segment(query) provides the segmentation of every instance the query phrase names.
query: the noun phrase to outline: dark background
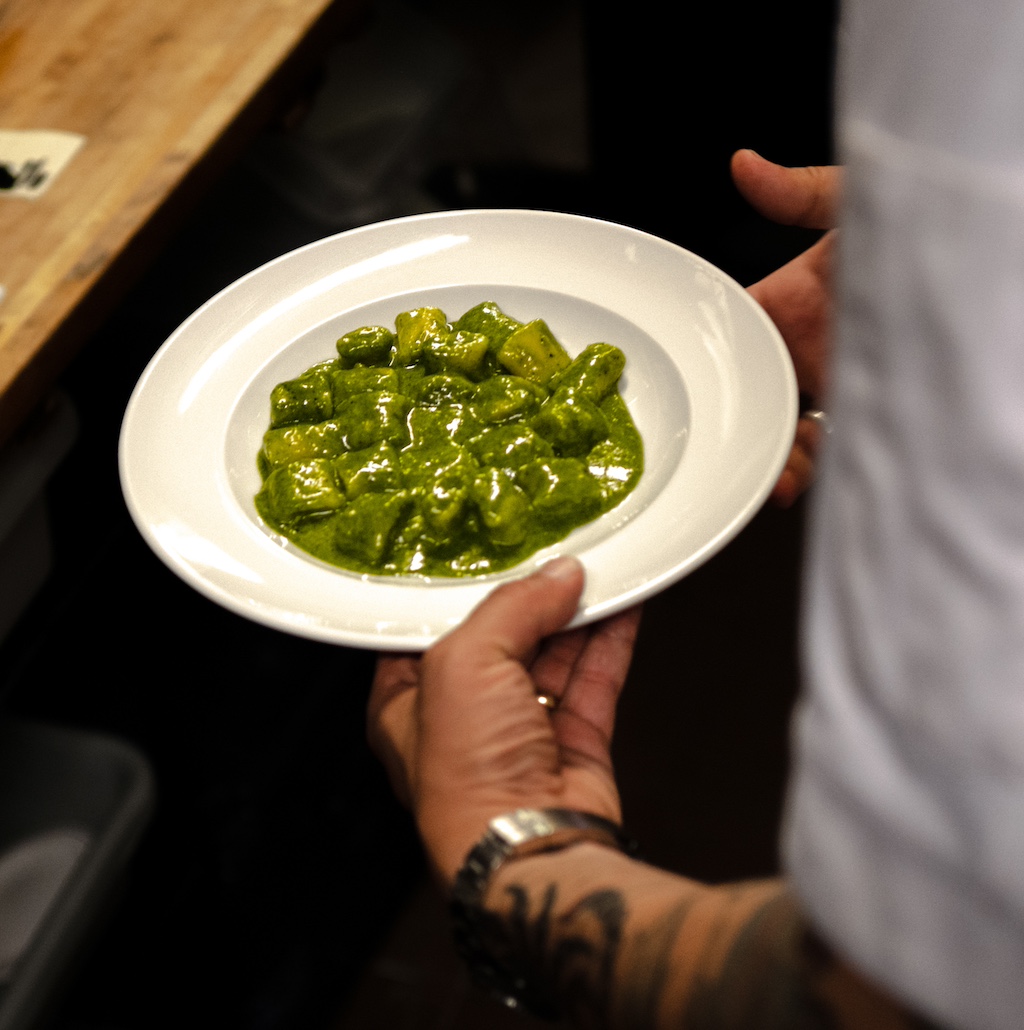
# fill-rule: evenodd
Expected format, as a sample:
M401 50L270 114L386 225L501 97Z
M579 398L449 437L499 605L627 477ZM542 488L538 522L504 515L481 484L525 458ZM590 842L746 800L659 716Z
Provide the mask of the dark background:
M418 844L364 743L364 705L374 656L294 638L252 624L201 598L166 569L139 538L122 503L116 467L117 432L130 391L155 349L193 309L244 272L296 246L373 218L460 206L542 207L611 218L662 235L706 257L747 285L800 250L811 237L769 225L747 210L728 180L728 155L747 145L787 165L831 160L830 89L834 11L829 3L727 3L692 9L656 4L420 2L368 5L366 18L339 47L379 59L381 90L408 55L393 32L403 18L422 19L439 35L415 56L450 62L421 121L406 138L400 161L358 198L344 197L319 216L283 192L279 148L304 130L303 107L265 133L206 199L61 381L81 421L77 442L47 490L57 562L48 583L0 649L0 695L10 714L118 734L141 748L157 774L158 804L120 894L50 1016L56 1030L204 1025L227 1027L456 1026L414 1000L437 987L405 983L402 1022L365 999L402 979L385 971L392 933L427 943L446 939L444 928L415 924L425 882ZM621 711L616 753L627 821L649 859L695 877L717 881L776 872L776 835L785 779L787 724L797 685L796 634L804 503L785 513L767 506L722 554L648 604L636 660ZM311 93L299 101L323 104L319 69L311 69ZM466 1008L457 1026L498 1026Z

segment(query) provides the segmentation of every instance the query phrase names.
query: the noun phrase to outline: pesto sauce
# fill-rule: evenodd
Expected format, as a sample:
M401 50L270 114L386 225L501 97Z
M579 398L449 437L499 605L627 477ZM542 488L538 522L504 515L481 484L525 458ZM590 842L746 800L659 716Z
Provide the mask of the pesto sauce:
M394 328L366 325L337 340L337 355L274 387L270 400L270 420L257 461L263 482L254 504L266 524L320 560L356 572L378 575L471 576L510 568L618 505L633 490L643 471L643 442L617 386L626 357L612 344L592 344L573 360L540 318L523 324L486 301L451 323L440 309L427 307L399 313Z

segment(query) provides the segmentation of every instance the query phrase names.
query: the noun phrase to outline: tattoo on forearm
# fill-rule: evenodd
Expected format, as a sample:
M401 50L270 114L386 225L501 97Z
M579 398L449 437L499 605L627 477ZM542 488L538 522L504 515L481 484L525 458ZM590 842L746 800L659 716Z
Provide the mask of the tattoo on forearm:
M860 1025L897 1030L925 1030L931 1025L911 1016L843 967L813 935L787 892L764 884L742 885L732 890L695 887L645 925L639 925L628 910L624 892L610 888L596 891L569 905L561 902L557 884L551 883L536 900L522 883L509 886L505 911L488 920L487 939L494 953L533 984L545 984L573 1025L593 1030L637 1029L663 1027L671 1017L684 1029L823 1030ZM688 939L700 944L681 962L680 945Z
M739 928L725 954L724 962L718 970L702 970L697 977L687 1010L688 1022L700 1027L784 1027L830 1030L837 1025L833 1015L816 995L806 974L809 970L802 962L803 929L794 918L794 909L787 895L779 893L757 908L752 917Z
M636 931L636 939L618 988L612 1014L612 1026L654 1027L657 1023L658 1011L672 974L671 953L693 903L692 899L685 899L657 918L651 927Z
M524 976L527 982L554 985L563 1011L574 1014L583 1025L604 1026L604 1022L594 1022L591 1016L599 1017L607 1011L616 956L619 950L625 915L621 894L614 890L599 891L589 895L568 911L556 917L557 888L552 884L545 889L536 912L531 912L529 893L520 885L511 885L507 891L511 906L505 917L489 919L485 931L492 953Z
M568 926L580 926L583 932L568 934L553 951L551 972L555 983L560 984L560 996L567 1012L580 1013L606 1009L609 1000L614 961L620 945L626 913L619 892L606 890L591 895L569 910L564 918Z

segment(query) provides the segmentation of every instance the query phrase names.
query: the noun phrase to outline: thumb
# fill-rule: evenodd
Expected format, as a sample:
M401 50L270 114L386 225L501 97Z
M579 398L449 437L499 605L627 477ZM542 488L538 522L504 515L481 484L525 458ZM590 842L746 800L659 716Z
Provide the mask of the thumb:
M811 166L790 168L771 162L748 148L732 154L731 169L734 182L741 195L760 213L778 223L813 229L827 229L835 226L841 188L842 170L837 166Z
M583 589L584 571L578 560L569 556L550 560L530 576L502 585L487 596L459 626L435 645L428 654L433 663L464 662L469 666L484 667L508 658L527 665L543 639L563 628L574 616Z

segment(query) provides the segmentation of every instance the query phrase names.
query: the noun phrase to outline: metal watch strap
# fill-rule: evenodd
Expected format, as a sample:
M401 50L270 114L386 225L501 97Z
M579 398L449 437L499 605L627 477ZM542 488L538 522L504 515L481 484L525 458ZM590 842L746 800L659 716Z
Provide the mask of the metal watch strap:
M492 819L484 836L469 853L454 882L450 906L456 947L475 981L509 1007L522 1007L543 1018L558 1018L558 1008L540 985L528 983L525 978L509 968L485 946L481 931L485 916L482 899L496 870L507 862L534 854L558 850L585 842L594 842L633 854L636 846L615 823L594 815L567 809L520 809Z

